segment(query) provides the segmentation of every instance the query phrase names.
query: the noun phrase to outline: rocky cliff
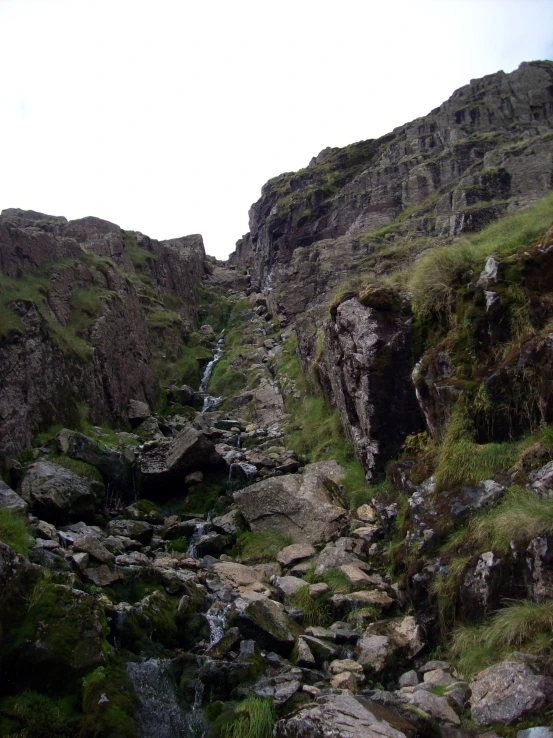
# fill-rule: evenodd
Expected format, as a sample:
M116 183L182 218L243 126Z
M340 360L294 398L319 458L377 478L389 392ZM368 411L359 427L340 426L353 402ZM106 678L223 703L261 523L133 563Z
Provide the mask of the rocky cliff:
M198 300L197 290L208 269L201 235L159 242L137 233L124 232L114 224L93 217L74 221L14 209L3 211L0 221L0 267L2 274L3 325L1 330L0 363L3 375L0 391L0 457L4 464L9 456L15 459L35 434L54 424L76 424L84 411L91 423L124 421L131 398L156 405L160 388L154 359L164 353L168 361L179 356L180 346L195 329Z
M324 149L304 170L275 177L263 187L261 199L250 209L250 232L239 241L230 262L248 268L254 288L265 295L270 312L295 325L300 362L306 375L314 363L322 369L322 383L330 403L339 406L344 426L369 474L389 457L387 440L381 439L377 414L387 415L391 393L361 389L359 370L342 361L341 341L364 364L371 361L369 350L355 351L351 317L343 321L344 308L331 316L332 326L325 328L325 350L321 353L323 325L332 299L345 293L358 294L360 285L409 267L429 248L450 244L458 235L476 232L503 215L515 212L540 199L553 183L553 64L549 62L524 63L512 74L500 72L471 82L430 114L398 128L380 139L364 141L339 149ZM409 324L405 314L401 326L395 328L393 341L413 354ZM422 426L411 410L393 416L393 423L412 431ZM401 350L383 366L384 373L405 365ZM356 387L347 406L343 390L344 382ZM368 324L361 318L353 328L358 334L367 334ZM402 394L402 402L412 407L415 398ZM377 330L368 340L371 344L381 340ZM376 378L375 389L386 377Z
M179 738L183 735L211 738L477 738L482 735L524 738L549 738L553 697L553 392L553 219L552 62L535 62L473 82L428 116L379 139L321 153L304 171L271 180L251 212L252 229L228 265L205 257L200 235L160 243L93 217L71 222L29 211L5 210L0 219L0 449L3 463L0 484L0 734L13 738Z

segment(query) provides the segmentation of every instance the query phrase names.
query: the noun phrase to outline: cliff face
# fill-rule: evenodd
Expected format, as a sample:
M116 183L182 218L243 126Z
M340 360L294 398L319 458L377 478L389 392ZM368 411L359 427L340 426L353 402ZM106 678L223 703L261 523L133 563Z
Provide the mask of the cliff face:
M125 420L129 399L157 403L160 384L151 363L169 342L182 343L193 329L196 317L197 290L205 271L205 256L201 236L191 236L164 242L155 241L143 235L123 232L118 226L93 217L70 222L30 211L6 210L0 218L0 262L4 319L0 344L1 385L0 390L0 457L17 457L37 432L55 423L74 424L84 410L92 422Z
M325 149L300 172L283 174L264 185L261 198L250 210L250 232L238 242L230 263L249 269L253 288L265 294L270 312L282 321L293 322L298 338L298 354L305 373L315 364L321 370L321 380L330 402L340 408L346 431L364 462L373 456L379 433L374 420L369 432L368 416L376 418L372 397L381 397L375 386L363 393L363 400L353 399L368 376L360 377L358 369L342 381L346 360L338 341L329 338L351 332L334 313L325 332L325 350L321 353L321 331L334 290L347 291L347 281L363 280L373 281L400 269L406 269L429 248L452 243L458 235L475 232L504 215L519 210L540 199L553 183L553 63L549 62L524 63L512 74L500 72L470 82L428 115L400 127L380 139L364 141L339 149ZM361 402L370 405L369 413L352 409ZM357 385L357 389L344 395L344 382ZM367 331L363 321L354 328L359 335ZM399 331L397 341L407 340L404 331ZM392 361L403 362L400 355Z

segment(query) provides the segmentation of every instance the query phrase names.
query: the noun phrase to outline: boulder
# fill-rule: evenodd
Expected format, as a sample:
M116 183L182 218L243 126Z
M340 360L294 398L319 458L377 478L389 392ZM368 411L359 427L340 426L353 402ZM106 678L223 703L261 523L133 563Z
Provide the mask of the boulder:
M262 680L253 685L252 690L257 696L266 699L270 699L278 705L285 704L301 687L301 678L302 674L300 669L296 668L286 673L282 674Z
M235 493L234 499L253 532L275 531L289 537L296 543L313 543L321 541L327 541L343 527L349 517L345 509L337 504L340 498L339 492L333 482L319 473L302 475L286 475L263 480Z
M367 629L357 645L358 660L363 666L366 672L377 674L385 673L394 663L406 664L423 650L425 645L422 636L421 630L413 616L408 616L404 618L393 618L372 623Z
M342 738L406 738L406 733L394 728L387 722L377 717L372 711L362 704L354 696L347 694L327 694L316 698L313 702L301 707L297 712L283 718L276 723L273 734L274 738Z
M117 581L121 578L119 574L111 571L104 563L98 567L84 569L84 574L88 581L89 581L96 586L101 587L109 586Z
M211 466L220 464L223 460L216 452L213 444L203 433L189 424L170 441L162 441L140 454L139 459L140 483L143 490L147 492L159 494L159 485L166 486L168 495L172 490L172 485L182 485L186 476L191 472L204 470Z
M480 726L486 726L496 723L510 724L524 716L542 710L551 692L551 680L541 675L536 675L527 664L506 661L492 666L477 674L470 683L471 696L470 701L472 719Z
M449 704L447 697L437 695L425 690L416 690L409 698L409 704L424 712L432 719L436 721L440 724L448 724L460 726L460 719L456 712Z
M242 516L238 509L234 509L223 515L212 518L211 522L215 530L221 533L232 535L237 535L242 529L244 524Z
M79 677L106 663L107 644L104 637L105 622L102 608L92 596L67 586L45 583L40 594L26 612L21 626L27 637L15 647L14 679L16 684L41 690L46 683L53 691L59 691L64 680L71 680Z
M327 544L318 557L315 575L319 576L329 569L334 569L346 564L353 564L359 569L369 569L369 566L358 557L355 552L358 548L359 542L349 537L342 537L333 542Z
M308 586L308 583L302 579L291 576L285 576L281 577L277 576L270 581L273 585L285 600L291 597L299 590Z
M105 481L119 489L126 490L132 486L132 475L131 464L122 453L102 446L96 441L79 432L63 428L55 437L59 452L74 459L93 465L100 472Z
M55 524L61 524L71 521L91 519L94 514L97 501L104 495L104 488L101 483L83 478L71 471L54 463L46 461L39 461L28 467L21 482L21 496L37 516Z
M261 580L260 575L252 568L241 564L228 562L221 562L213 565L210 571L214 572L223 585L227 586L231 589L238 589L252 584Z
M316 550L312 545L305 543L297 543L286 547L279 552L276 557L276 560L284 566L289 566L297 562L311 557L316 554Z
M83 552L88 554L102 563L106 563L113 562L115 557L96 537L88 535L90 536L80 536L75 539L73 546L75 552Z
M113 536L127 538L135 540L145 545L149 544L153 535L153 526L144 521L132 520L113 520L108 523L106 530L109 536Z
M147 402L131 399L129 402L127 413L128 420L133 428L137 427L152 414L149 406Z
M28 504L4 482L0 479L0 508L12 509L15 512L26 513Z
M233 624L237 626L245 639L254 639L260 647L287 656L291 653L297 636L301 633L301 629L295 621L286 613L281 605L269 599L252 601L242 613L236 614Z

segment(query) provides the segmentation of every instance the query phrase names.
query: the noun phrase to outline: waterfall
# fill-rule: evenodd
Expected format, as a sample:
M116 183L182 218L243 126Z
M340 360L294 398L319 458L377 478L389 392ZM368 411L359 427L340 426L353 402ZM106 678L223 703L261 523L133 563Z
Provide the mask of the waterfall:
M229 603L223 603L219 601L215 601L210 607L206 613L206 617L209 625L210 633L210 645L212 645L221 639L225 632L228 616L231 606Z
M207 365L202 375L199 388L199 393L205 393L215 365L223 353L224 331L215 346L212 360ZM202 413L215 409L220 402L222 398L206 394L203 402Z
M208 526L208 522L203 521L196 524L195 527L194 532L190 540L188 548L186 552L186 556L191 558L198 559L198 554L195 543L200 537L204 535L206 527Z
M178 704L175 687L168 674L168 663L160 659L151 658L141 662L128 662L126 667L128 676L141 703L141 708L139 714L139 724L143 738L154 736L158 738L179 738L190 733L185 732L189 725L184 712Z

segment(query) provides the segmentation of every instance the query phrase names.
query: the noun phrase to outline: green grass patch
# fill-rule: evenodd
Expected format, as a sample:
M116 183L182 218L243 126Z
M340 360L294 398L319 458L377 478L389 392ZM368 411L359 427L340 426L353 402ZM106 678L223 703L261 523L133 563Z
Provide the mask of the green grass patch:
M15 696L3 697L0 701L0 735L10 738L75 738L79 735L82 717L79 707L79 700L77 694L57 699L48 696L34 691L26 691Z
M276 720L276 710L271 700L260 698L254 694L247 697L243 702L239 704L235 711L234 719L221 727L221 738L271 738Z
M103 480L102 476L98 470L91 464L65 456L57 456L51 460L56 464L71 471L80 476L92 480L102 482Z
M355 456L351 445L344 435L341 419L337 409L332 409L321 394L310 393L310 388L302 372L296 351L297 339L294 334L284 344L279 360L278 369L281 382L293 382L301 395L299 400L289 394L285 399L285 406L289 416L286 440L287 446L293 449L308 462L334 460L343 466L346 474L342 484L351 505L358 506L369 500L367 496L369 491L362 466Z
M312 597L309 593L309 585L299 589L291 596L290 601L291 605L302 610L304 614L304 620L306 624L313 626L321 626L325 627L329 625L333 622L333 618L332 611L327 601L328 597Z
M531 653L538 653L548 646L553 625L553 601L538 603L527 600L522 600L511 604L495 613L488 624L468 625L457 628L453 634L450 652L460 673L467 678L490 665L499 662L515 649Z
M290 538L275 531L268 531L261 533L255 533L248 531L238 534L236 544L240 561L255 557L261 557L267 561L271 561L275 560L277 553L284 548L293 542Z
M30 536L24 520L21 515L7 508L0 508L0 540L11 548L17 553L27 556L29 552L30 544Z
M415 311L420 317L433 313L450 311L453 305L456 286L462 278L468 283L483 268L486 258L492 254L500 258L514 254L531 245L553 225L553 193L549 193L534 206L514 215L505 217L493 223L475 235L460 239L450 246L434 249L422 258L405 273L406 284L411 294Z

